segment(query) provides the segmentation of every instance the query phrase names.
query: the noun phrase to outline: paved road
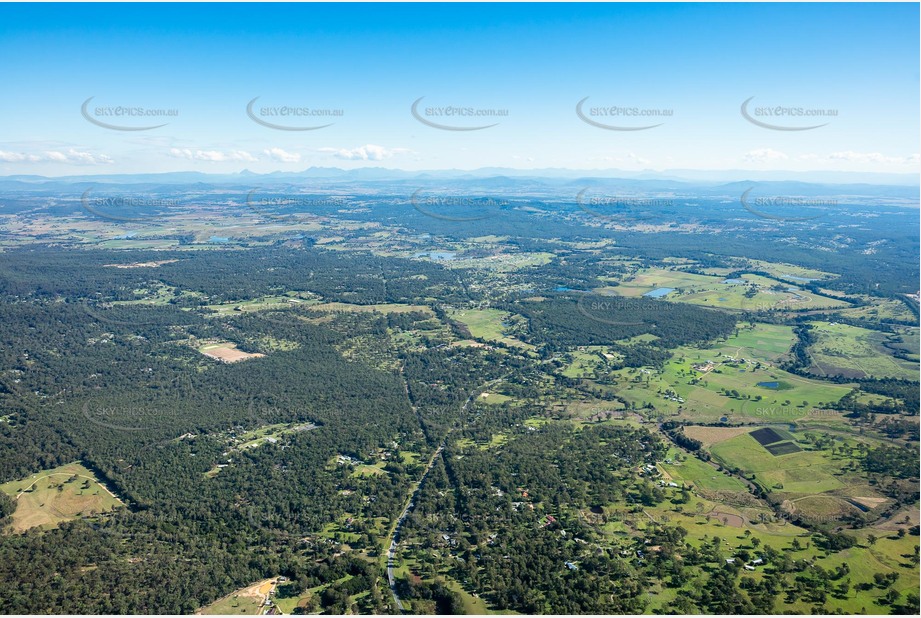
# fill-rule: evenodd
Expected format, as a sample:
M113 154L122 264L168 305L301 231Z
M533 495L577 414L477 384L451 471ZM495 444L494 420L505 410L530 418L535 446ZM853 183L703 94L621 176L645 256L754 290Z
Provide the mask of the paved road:
M388 581L396 607L400 612L404 611L404 607L398 595L396 588L396 581L394 575L394 561L399 540L399 532L406 518L413 509L420 488L443 450L449 436L456 428L452 428L448 432L430 459L423 474L415 485L411 494L391 533L387 556L387 573ZM471 394L462 406L461 411L465 411L472 400L489 387L505 378L504 376L487 383L480 389Z
M440 446L436 449L416 487L406 504L394 527L390 541L387 558L387 573L389 585L396 605L398 610L402 612L404 608L396 590L396 584L393 570L394 566L394 560L399 537L399 531L406 518L414 506L421 485L432 468L437 458L444 449L446 438Z

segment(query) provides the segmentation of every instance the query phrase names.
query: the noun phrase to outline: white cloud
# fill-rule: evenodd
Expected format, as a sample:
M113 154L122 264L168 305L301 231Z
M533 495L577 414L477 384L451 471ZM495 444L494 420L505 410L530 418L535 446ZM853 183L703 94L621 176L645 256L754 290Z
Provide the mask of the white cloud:
M407 148L394 148L390 149L379 145L368 144L352 149L320 148L319 152L330 153L335 157L340 159L351 160L380 161L391 157L398 154L402 154L410 152Z
M301 155L298 153L291 153L277 147L275 147L264 150L264 153L272 159L281 162L295 163L301 161Z
M171 148L169 152L170 156L190 160L216 162L237 161L254 162L259 160L248 152L240 150L221 151L217 150L194 150L186 148Z
M20 162L28 160L37 160L36 158L28 159L29 156L34 157L36 155L27 155L23 153L12 152L6 151L0 151L0 161L7 162Z
M109 164L114 162L112 158L103 154L96 154L86 151L82 151L71 148L65 151L55 150L45 151L39 154L4 151L0 151L0 161L13 163L26 162L35 163L50 162L80 165L90 165Z
M627 154L627 159L634 162L646 165L651 163L651 161L636 154L631 152Z
M788 160L788 155L770 148L762 148L750 151L744 154L742 158L747 162L759 163L769 161Z

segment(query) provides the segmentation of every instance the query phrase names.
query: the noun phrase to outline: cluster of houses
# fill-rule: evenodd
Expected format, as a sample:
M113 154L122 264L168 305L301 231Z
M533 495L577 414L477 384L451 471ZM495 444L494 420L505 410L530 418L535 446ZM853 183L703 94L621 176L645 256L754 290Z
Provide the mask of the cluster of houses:
M656 466L652 464L646 464L641 466L638 471L640 476L647 476L655 477L660 475L660 472ZM659 485L665 487L677 488L680 487L676 482L659 479ZM666 459L664 463L669 464L673 463L671 459Z
M280 615L281 611L271 598L277 593L277 585L287 582L288 578L280 575L276 581L272 583L272 587L265 596L261 605L259 613L261 615Z

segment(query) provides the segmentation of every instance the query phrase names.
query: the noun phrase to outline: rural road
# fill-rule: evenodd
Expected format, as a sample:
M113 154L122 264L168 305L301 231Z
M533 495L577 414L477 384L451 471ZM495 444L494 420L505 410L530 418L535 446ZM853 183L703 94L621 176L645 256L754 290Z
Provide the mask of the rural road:
M437 459L445 447L448 437L457 428L455 427L448 431L441 443L431 457L420 479L416 482L404 508L391 532L387 555L387 573L388 581L396 607L400 612L404 611L404 607L398 595L396 588L396 581L394 575L394 561L399 540L399 532L405 520L415 505L415 500L422 485ZM471 394L462 406L461 411L465 411L471 401L491 386L508 376L504 376L489 382Z
M400 528L411 510L414 506L416 497L422 484L433 466L437 458L443 451L447 437L436 450L430 460L422 476L415 486L415 488L398 519L391 535L387 558L387 572L388 580L397 609L402 612L404 608L396 590L396 584L393 571L395 554L398 542Z
M753 494L757 492L759 488L756 484L743 476L732 472L712 459L704 460L700 460L696 455L674 441L670 435L662 429L662 423L657 423L657 431L666 438L667 442L673 445L682 451L686 456L695 458L712 467L719 473L725 474L742 482Z

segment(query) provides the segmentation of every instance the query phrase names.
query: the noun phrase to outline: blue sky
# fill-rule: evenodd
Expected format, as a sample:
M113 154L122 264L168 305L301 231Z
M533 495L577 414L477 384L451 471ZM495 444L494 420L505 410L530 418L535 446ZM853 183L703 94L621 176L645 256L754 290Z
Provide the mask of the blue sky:
M915 4L687 4L229 5L0 5L0 65L5 94L0 100L0 174L48 175L193 170L213 172L298 170L313 166L466 169L485 167L657 170L675 169L824 170L917 173L919 144L919 6ZM157 117L103 116L106 107L175 110L177 115ZM337 116L269 116L265 107L341 111ZM330 126L308 132L266 128L246 115L246 105L257 96L252 113L259 119L284 126ZM148 131L122 131L99 126L81 114L81 105L92 96L87 113L92 120L125 128L167 124ZM575 105L588 97L581 110L588 120L625 129L660 124L654 128L628 131L599 128L578 117ZM471 117L434 115L447 106L501 116ZM456 129L498 123L482 130L443 130L413 117L410 106L422 96L416 113L424 120ZM749 97L748 115L774 129L749 122L739 110ZM642 109L640 117L610 108ZM769 116L779 106L796 111ZM820 124L820 129L790 130Z

